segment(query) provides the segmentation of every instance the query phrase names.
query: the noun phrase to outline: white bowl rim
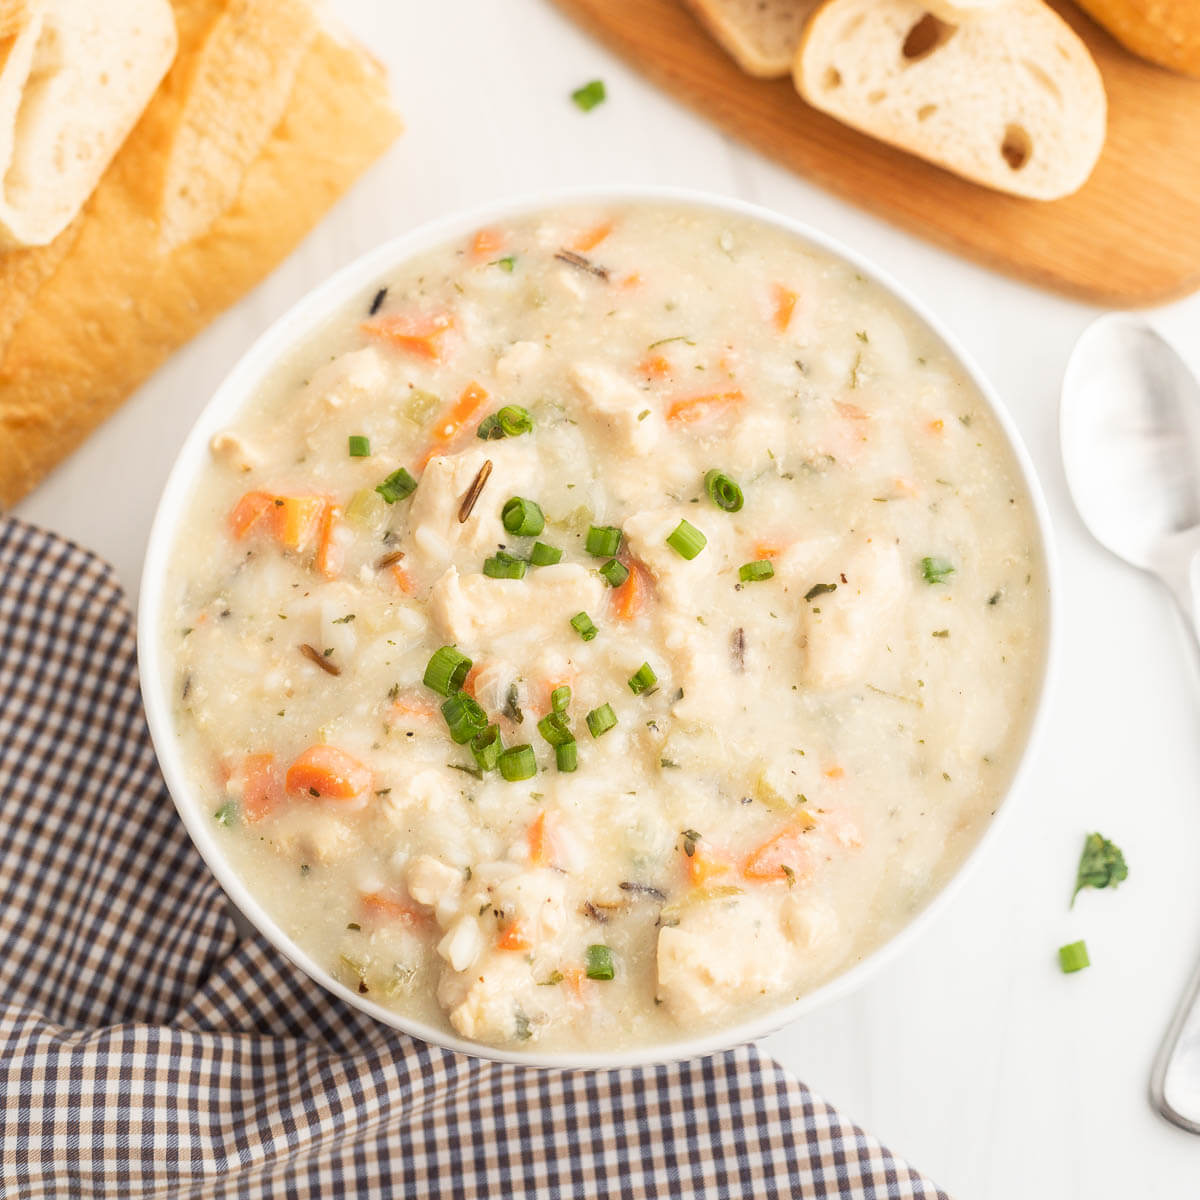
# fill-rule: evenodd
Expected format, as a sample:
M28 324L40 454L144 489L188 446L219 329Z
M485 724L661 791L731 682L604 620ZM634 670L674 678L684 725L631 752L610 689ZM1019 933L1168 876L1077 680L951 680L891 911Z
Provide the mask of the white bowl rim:
M356 258L306 294L268 327L242 356L204 406L179 451L158 504L147 545L138 602L137 640L142 696L151 737L171 797L194 844L231 901L263 936L299 969L341 999L395 1029L446 1050L490 1060L541 1068L606 1070L666 1063L720 1052L767 1035L820 1006L852 992L920 935L949 903L996 835L1024 787L1044 726L1057 665L1058 566L1048 508L1029 455L1014 422L981 370L952 333L903 285L855 251L801 221L741 199L684 187L613 184L559 188L502 198L421 224ZM165 576L180 514L184 510L191 482L205 463L210 436L228 422L287 353L353 299L416 254L499 220L569 205L666 203L752 219L789 233L852 266L928 327L974 384L1002 430L1030 498L1038 530L1045 579L1046 621L1041 682L1018 763L986 829L940 890L904 926L851 967L793 1001L743 1022L671 1043L639 1045L613 1052L523 1051L488 1046L383 1007L344 986L287 935L230 866L191 789L174 734L163 663L161 631Z

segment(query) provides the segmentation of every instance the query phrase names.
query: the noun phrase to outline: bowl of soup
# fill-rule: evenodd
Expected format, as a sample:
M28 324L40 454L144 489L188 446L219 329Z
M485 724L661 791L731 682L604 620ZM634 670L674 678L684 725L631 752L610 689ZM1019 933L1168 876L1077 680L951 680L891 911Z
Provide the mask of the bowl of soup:
M379 247L309 295L259 340L212 398L183 447L164 492L148 547L138 623L142 682L150 728L170 791L196 845L237 907L278 949L329 991L399 1029L458 1051L544 1066L610 1066L701 1054L758 1036L854 985L928 918L984 842L1026 761L1046 685L1052 602L1049 530L1039 489L1011 422L976 368L929 313L858 255L790 219L734 201L673 190L567 192L444 220Z

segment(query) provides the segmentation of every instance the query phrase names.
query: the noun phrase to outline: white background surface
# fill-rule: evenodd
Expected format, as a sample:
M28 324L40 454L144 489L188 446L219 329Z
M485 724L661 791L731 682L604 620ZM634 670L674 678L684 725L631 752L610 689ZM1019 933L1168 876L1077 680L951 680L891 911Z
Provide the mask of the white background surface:
M388 63L409 132L266 283L187 347L17 511L107 556L132 594L157 496L188 425L240 352L303 292L368 247L435 215L509 194L564 184L647 182L695 186L756 201L807 221L874 258L938 312L980 363L1014 413L1047 493L1061 553L1064 624L1058 685L1039 759L998 841L947 911L898 959L858 992L773 1036L767 1047L804 1080L962 1200L1200 1197L1200 1140L1163 1123L1147 1105L1147 1078L1156 1045L1200 946L1200 700L1188 637L1155 584L1107 556L1085 535L1064 488L1056 432L1058 391L1068 352L1094 311L975 268L853 209L727 140L656 91L581 34L543 0L339 0L346 19ZM1066 906L1083 835L1098 828L1125 848L1132 872L1119 891L1084 894L1072 914ZM1200 297L1149 314L1200 369ZM608 83L609 102L584 117L566 99L573 88L598 75ZM1086 936L1094 966L1075 977L1058 973L1056 947Z

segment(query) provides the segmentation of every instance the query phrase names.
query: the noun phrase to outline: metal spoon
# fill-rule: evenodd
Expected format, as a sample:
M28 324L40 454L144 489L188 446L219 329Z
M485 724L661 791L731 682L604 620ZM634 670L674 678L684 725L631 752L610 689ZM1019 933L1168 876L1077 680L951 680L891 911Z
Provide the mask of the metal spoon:
M1067 482L1081 517L1095 538L1115 555L1163 580L1180 606L1190 629L1200 644L1200 438L1200 384L1173 348L1145 323L1128 315L1114 314L1097 319L1082 335L1071 357L1064 380L1060 418L1062 453ZM1156 1059L1150 1085L1152 1103L1164 1117L1190 1132L1200 1133L1200 967L1190 981Z

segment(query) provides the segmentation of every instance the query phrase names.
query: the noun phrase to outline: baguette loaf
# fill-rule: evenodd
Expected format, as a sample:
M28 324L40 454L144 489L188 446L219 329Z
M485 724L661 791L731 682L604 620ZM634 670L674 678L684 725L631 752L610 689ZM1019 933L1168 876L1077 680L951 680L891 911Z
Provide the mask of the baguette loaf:
M981 10L957 26L935 18L921 0L827 0L807 27L795 64L795 85L807 101L845 123L986 186L1029 198L1050 200L1075 192L1088 178L1104 145L1107 100L1099 72L1087 49L1065 22L1040 0L1010 0L995 9Z
M213 104L223 79L233 95L244 97L258 56L225 71L204 56L225 41L221 22L252 20L254 10L267 14L276 0L175 0L181 51L162 87L96 189L81 216L49 247L0 255L0 504L12 504L118 406L168 355L248 290L285 256L358 174L390 144L400 130L381 68L365 51L319 21L311 9L302 53L281 55L271 69L284 71L286 103L275 127L263 130L259 114ZM172 154L181 133L209 121L235 126L244 120L258 129L263 140L255 147L233 130L221 145L222 168L196 169L203 183L196 208L180 216L180 197L168 191L168 181L187 175ZM222 211L212 214L214 187L225 200ZM171 236L164 237L166 214L175 213Z
M176 50L176 32L170 3L159 0L0 0L0 246L45 245L54 239L78 213L168 69Z
M686 0L687 4L718 42L747 74L762 77L784 77L790 72L805 22L821 0Z
M1080 6L1135 54L1175 71L1200 78L1200 2L1196 0L1077 0Z

